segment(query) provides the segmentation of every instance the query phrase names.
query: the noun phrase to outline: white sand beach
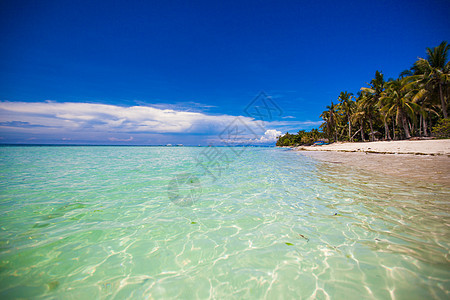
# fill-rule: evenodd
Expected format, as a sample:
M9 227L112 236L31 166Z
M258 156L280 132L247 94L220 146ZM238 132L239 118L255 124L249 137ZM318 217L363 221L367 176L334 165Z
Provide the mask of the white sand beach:
M295 150L314 151L325 151L348 152L362 152L371 153L394 154L407 154L440 155L450 155L450 139L443 139L441 140L419 140L397 141L388 141L344 143L340 142L327 145L317 146L304 146L296 147Z

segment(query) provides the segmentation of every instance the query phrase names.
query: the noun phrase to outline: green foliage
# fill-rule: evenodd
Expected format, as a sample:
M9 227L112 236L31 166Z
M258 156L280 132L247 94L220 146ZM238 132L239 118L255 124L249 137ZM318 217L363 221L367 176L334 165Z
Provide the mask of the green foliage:
M324 138L324 133L319 131L318 129L312 129L312 130L308 132L304 130L300 130L297 134L293 134L287 133L286 134L279 137L277 141L276 146L294 146L307 145L311 145L316 141L320 140Z
M446 118L448 119L441 119L436 126L433 127L432 130L433 135L440 138L450 138L450 118Z

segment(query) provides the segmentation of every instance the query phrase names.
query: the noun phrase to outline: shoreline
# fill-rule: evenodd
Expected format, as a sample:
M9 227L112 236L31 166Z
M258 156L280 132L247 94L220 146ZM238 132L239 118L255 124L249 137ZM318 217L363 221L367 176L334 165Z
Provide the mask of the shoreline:
M384 154L395 154L434 155L439 155L450 156L450 139L444 139L440 140L415 140L387 141L365 142L340 142L327 145L317 146L303 146L293 147L294 150L305 151L321 151L344 152L358 152Z
M346 143L338 143L320 146L312 146L296 147L293 149L300 152L304 155L320 161L337 164L341 164L369 171L374 173L387 175L408 180L425 183L437 184L450 187L450 139L445 140L398 141L386 142Z

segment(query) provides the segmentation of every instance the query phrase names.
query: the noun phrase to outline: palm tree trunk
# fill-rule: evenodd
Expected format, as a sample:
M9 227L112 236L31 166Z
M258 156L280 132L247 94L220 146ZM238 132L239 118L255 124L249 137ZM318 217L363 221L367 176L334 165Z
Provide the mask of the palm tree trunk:
M440 81L439 84L439 88L441 104L443 114L444 118L448 118L446 102L443 95L442 87L442 83Z
M395 124L395 119L393 117L392 123L393 121L393 139L396 140Z
M364 141L364 135L363 124L362 122L360 126L361 136L361 141Z
M388 123L387 122L385 118L384 122L385 132L385 139L387 140L391 140L389 129Z
M373 142L374 140L374 136L373 127L372 118L369 118L369 122L371 134L370 140Z
M406 139L410 139L411 137L408 125L408 121L407 121L406 117L402 111L401 115L402 125L405 132L405 135Z
M419 114L419 136L423 136L422 131L422 121L423 117L422 114Z
M348 121L348 133L349 141L353 140L352 139L351 134L352 129L351 131L351 124L350 117L351 116L347 115Z
M360 132L362 128L361 128L355 132L351 138L352 142L353 140L353 138Z
M424 136L428 136L427 128L427 124L426 117L423 117L423 134Z

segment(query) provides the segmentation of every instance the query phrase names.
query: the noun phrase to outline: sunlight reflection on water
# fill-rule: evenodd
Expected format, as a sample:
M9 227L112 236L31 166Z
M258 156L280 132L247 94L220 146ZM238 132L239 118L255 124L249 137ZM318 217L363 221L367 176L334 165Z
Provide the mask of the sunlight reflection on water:
M194 160L201 148L137 147L0 147L0 190L1 220L0 243L0 293L3 298L29 297L80 298L181 298L323 298L327 297L352 299L371 298L446 297L449 292L449 188L423 184L418 187L414 183L350 168L344 165L319 162L295 152L270 148L248 148L224 170L216 182L204 175ZM175 175L189 172L199 179L201 191L190 206L178 206L171 201L166 187Z

